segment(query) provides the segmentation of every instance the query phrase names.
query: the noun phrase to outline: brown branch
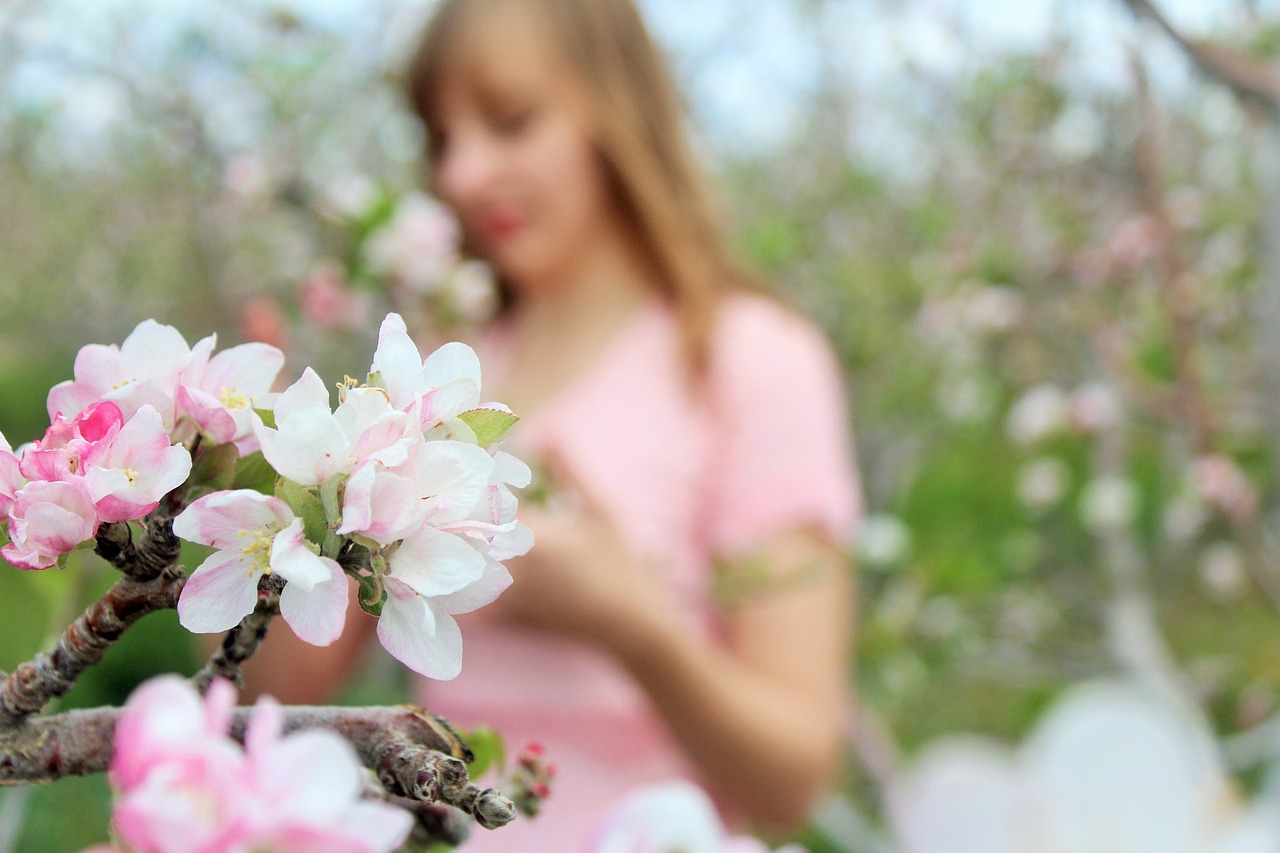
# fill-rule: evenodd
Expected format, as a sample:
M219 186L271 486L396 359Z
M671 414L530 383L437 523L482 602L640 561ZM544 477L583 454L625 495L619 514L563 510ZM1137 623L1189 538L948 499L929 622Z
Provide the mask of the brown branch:
M1174 372L1174 398L1178 412L1192 431L1198 453L1209 453L1216 445L1217 428L1199 368L1198 301L1191 267L1181 249L1163 186L1164 156L1160 136L1160 121L1150 92L1145 66L1136 52L1130 57L1139 103L1139 127L1135 150L1135 164L1143 208L1157 229L1160 270L1166 286L1166 297L1163 301L1171 328Z
M205 693L214 677L226 678L238 687L244 686L240 666L258 650L265 638L270 622L279 612L278 588L260 588L258 603L254 610L227 633L220 645L201 670L193 676L192 683L201 693ZM265 586L275 579L275 575L266 575L263 580Z
M180 542L172 531L172 516L162 512L154 512L145 520L146 534L140 542L134 542L130 525L126 522L114 522L101 525L96 537L95 552L125 575L137 581L147 581L159 576L165 569L177 561L180 553Z
M1273 112L1280 112L1280 74L1273 63L1212 43L1191 39L1182 34L1162 12L1153 0L1123 0L1136 15L1150 19L1177 44L1203 72L1234 89L1240 95L1260 102Z
M283 708L285 732L314 729L331 730L349 741L364 765L373 770L390 795L427 803L443 803L459 809L485 828L497 828L515 819L515 807L501 792L471 784L465 762L471 751L446 722L412 706L358 708L300 706ZM106 771L111 760L114 729L122 711L118 708L99 708L26 719L22 724L0 729L0 785L53 781L69 776L87 775ZM242 742L252 709L240 708L234 714L230 735Z
M31 661L21 664L0 683L0 728L16 726L28 717L41 711L49 701L69 691L80 673L101 660L107 649L117 641L128 627L146 614L174 607L187 577L179 565L169 565L159 576L142 583L127 576L117 581L105 594L70 625L50 652L37 654Z

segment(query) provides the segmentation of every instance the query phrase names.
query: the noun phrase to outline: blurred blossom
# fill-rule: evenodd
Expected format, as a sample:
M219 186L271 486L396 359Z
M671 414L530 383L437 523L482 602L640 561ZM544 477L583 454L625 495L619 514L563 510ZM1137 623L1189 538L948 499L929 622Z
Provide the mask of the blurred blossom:
M1080 506L1081 515L1086 527L1098 534L1123 530L1132 524L1137 514L1139 495L1136 485L1130 480L1117 476L1103 476L1088 482L1082 492Z
M1199 564L1199 575L1202 588L1213 599L1223 602L1238 598L1248 587L1248 578L1244 554L1236 544L1226 541L1219 541L1208 545L1201 554Z
M301 282L298 289L298 298L301 311L306 321L320 331L361 328L369 324L373 307L367 294L355 291L347 279L341 265L331 261L325 261L316 266L308 277Z
M1058 613L1043 594L1030 590L1013 589L1001 601L999 624L1001 633L1013 641L1027 643L1034 641L1058 621Z
M880 670L881 679L888 693L896 698L903 698L917 691L929 678L929 669L919 656L912 652L903 650L885 660Z
M478 324L486 322L493 317L499 306L499 296L492 272L486 264L478 261L468 261L461 264L449 279L447 290L452 305L465 320L471 323Z
M1242 803L1221 763L1211 734L1198 722L1147 693L1119 684L1078 686L1059 701L1020 749L1012 750L981 737L951 736L928 746L890 790L890 825L904 853L1263 853L1280 850L1280 828L1274 818L1277 802Z
M1073 104L1062 111L1050 131L1050 146L1054 153L1062 159L1073 162L1083 161L1093 156L1100 148L1103 141L1104 127L1095 110L1084 104Z
M246 204L260 204L269 201L273 188L274 179L265 162L259 156L245 154L232 157L225 165L222 178L223 188L232 197Z
M237 326L240 337L247 341L255 341L262 342L286 351L290 349L289 321L277 300L267 296L257 295L249 298L244 302L237 318Z
M1064 496L1070 480L1070 469L1066 463L1055 457L1040 457L1024 465L1018 473L1017 494L1024 505L1033 510L1042 511L1056 506Z
M858 555L864 562L874 566L884 567L900 563L908 554L910 546L910 530L898 516L882 513L868 515L862 520L857 539Z
M1057 386L1050 384L1041 384L1029 390L1015 402L1010 410L1005 431L1015 444L1023 446L1035 444L1064 430L1069 423L1070 407L1068 398Z
M1187 542L1199 535L1209 520L1208 508L1200 497L1191 491L1183 491L1174 497L1166 507L1163 520L1164 531L1174 542Z
M967 621L960 604L951 596L935 596L926 600L921 607L917 618L918 632L924 636L936 639L948 639L959 633L966 627Z
M1120 397L1113 387L1100 382L1089 382L1076 389L1071 396L1070 403L1072 419L1077 428L1086 432L1101 432L1115 426L1120 420L1122 410Z
M1106 283L1111 271L1111 259L1108 252L1096 247L1088 247L1075 253L1070 260L1070 272L1076 283L1086 288L1097 288Z
M1017 326L1024 314L1026 300L1019 291L1006 285L988 285L977 282L965 282L954 296L934 296L926 300L917 314L917 328L922 339L929 343L949 342L955 337L967 334L986 335L1007 331Z
M916 622L923 597L923 591L917 579L906 579L900 582L888 586L878 598L875 614L878 627L891 634L903 634Z
M1189 470L1189 479L1197 494L1207 503L1236 518L1248 518L1256 513L1258 498L1256 491L1244 473L1232 459L1221 454L1206 454L1193 461Z
M326 184L320 194L319 210L324 215L332 219L339 221L359 218L366 214L378 199L378 190L375 184L367 178L361 175L352 174L339 177Z
M936 401L939 408L946 417L953 422L965 424L976 424L986 422L996 409L998 401L997 390L991 382L980 376L967 374L957 377L945 377L939 382L936 392Z
M1119 265L1130 270L1134 270L1154 257L1161 247L1161 237L1159 225L1154 217L1143 214L1124 220L1113 229L1109 238L1108 247L1113 260Z
M1246 262L1249 250L1247 233L1242 225L1232 224L1220 229L1207 239L1199 257L1198 268L1202 274L1211 278L1228 275L1238 269Z
M1169 212L1175 224L1185 230L1194 230L1204 225L1205 205L1204 193L1198 188L1190 185L1182 185L1170 191L1167 201Z
M402 198L391 221L371 238L366 248L369 265L376 272L390 275L396 283L409 291L424 294L435 293L444 285L447 277L459 261L457 250L459 236L457 223L444 206L420 193L411 193Z

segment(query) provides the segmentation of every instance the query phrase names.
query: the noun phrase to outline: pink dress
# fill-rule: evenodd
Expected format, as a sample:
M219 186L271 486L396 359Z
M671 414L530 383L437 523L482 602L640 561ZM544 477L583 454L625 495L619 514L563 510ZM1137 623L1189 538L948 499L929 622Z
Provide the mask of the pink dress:
M712 339L710 384L696 399L686 378L674 316L660 303L642 311L613 340L599 359L511 434L511 450L535 458L550 449L612 515L632 547L665 573L672 605L697 632L716 642L716 613L711 592L711 563L716 556L747 552L772 535L802 526L817 527L838 543L849 543L860 511L843 389L837 365L824 338L810 323L766 297L742 295L725 301ZM465 727L483 723L497 727L512 754L529 741L541 742L557 769L552 795L538 816L489 833L477 827L464 850L574 853L603 811L636 786L676 778L698 778L643 693L616 661L582 642L496 623L481 612L460 618L464 645L463 669L456 681L424 683L420 698L427 707ZM484 353L486 370L501 372L503 352L500 338Z

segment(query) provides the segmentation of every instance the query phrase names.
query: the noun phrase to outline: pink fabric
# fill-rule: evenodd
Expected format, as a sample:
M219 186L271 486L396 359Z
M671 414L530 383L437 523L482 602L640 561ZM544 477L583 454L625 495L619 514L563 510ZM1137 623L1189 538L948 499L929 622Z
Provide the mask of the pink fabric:
M658 304L640 313L569 386L512 431L512 452L533 459L553 453L612 515L632 547L664 574L673 607L714 643L715 612L711 595L711 562L717 555L747 552L773 535L802 526L818 528L838 543L849 543L860 511L840 373L825 341L812 325L768 298L743 295L725 301L713 335L710 381L700 399L694 396L681 355L675 321L669 310ZM482 723L496 726L513 752L532 739L543 743L558 772L552 796L539 816L489 834L479 829L465 851L574 851L602 811L635 786L673 778L697 778L645 697L620 665L586 644L498 624L482 611L460 618L464 641L463 673L453 682L423 684L422 699L428 707L465 727ZM491 376L502 369L503 341L497 336L482 357Z

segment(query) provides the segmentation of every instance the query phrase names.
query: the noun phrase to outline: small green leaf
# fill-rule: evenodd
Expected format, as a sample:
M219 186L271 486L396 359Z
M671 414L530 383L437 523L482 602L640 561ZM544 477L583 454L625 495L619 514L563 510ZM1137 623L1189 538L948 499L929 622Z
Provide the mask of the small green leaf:
M273 495L278 475L266 460L261 451L256 451L241 458L236 468L232 488L241 489L250 489L268 495Z
M369 387L386 389L385 381L382 375L381 371L375 371L368 374L366 383Z
M193 459L192 469L187 481L194 486L207 486L216 491L230 488L236 476L238 452L234 444L229 443L217 444L201 443Z
M361 609L373 616L380 616L387 597L387 592L377 576L373 575L357 576L358 586L358 599Z
M276 428L276 423L273 410L267 409L256 409L255 407L254 411L261 419L265 426L273 429Z
M302 518L305 538L318 545L324 542L328 530L323 506L319 497L315 492L297 483L282 477L278 482L276 488L276 495L287 504L297 517Z
M505 433L520 419L513 414L499 409L476 408L459 414L459 418L473 430L476 435L477 443L482 446L488 445L502 438Z
M501 774L505 767L505 744L500 734L493 728L486 726L480 726L463 733L463 739L470 748L474 757L469 764L469 772L473 779L479 777L492 767L496 767Z

